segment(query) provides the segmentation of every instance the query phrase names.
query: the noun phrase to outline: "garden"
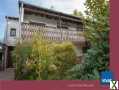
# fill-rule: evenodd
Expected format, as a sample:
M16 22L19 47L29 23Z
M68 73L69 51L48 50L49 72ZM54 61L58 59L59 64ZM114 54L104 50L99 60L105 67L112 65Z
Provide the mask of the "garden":
M86 0L85 7L86 5L86 14L85 16L81 16L85 25L84 37L85 36L87 41L90 43L90 47L88 48L84 54L83 58L82 63L76 63L76 53L75 51L76 47L71 42L67 41L59 43L53 42L48 41L43 39L39 36L35 35L31 41L32 42L24 41L22 43L18 42L14 51L13 52L13 56L14 64L16 68L15 73L15 79L18 80L95 80L99 79L99 75L101 71L103 71L108 70L109 64L109 36L108 38L110 28L109 27L109 1L105 0ZM75 13L76 16L81 15Z

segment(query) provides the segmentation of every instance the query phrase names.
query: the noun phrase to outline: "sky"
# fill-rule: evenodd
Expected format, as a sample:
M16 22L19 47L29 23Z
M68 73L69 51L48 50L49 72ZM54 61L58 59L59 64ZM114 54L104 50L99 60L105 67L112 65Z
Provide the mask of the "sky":
M21 0L38 6L40 6L46 8L51 8L52 5L54 10L69 14L72 14L73 10L77 9L79 11L84 12L85 8L84 4L86 0ZM5 16L18 16L18 5L17 1L19 0L0 0L0 40L3 40L4 36L5 27L6 25L5 20Z

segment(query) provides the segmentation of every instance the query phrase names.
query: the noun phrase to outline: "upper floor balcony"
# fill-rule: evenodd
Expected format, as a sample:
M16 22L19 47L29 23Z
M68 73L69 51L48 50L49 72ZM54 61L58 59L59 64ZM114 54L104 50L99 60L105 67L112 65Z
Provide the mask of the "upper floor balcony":
M31 40L32 38L34 33L41 33L39 34L43 37L42 38L53 41L65 41L80 42L85 42L85 39L83 35L83 30L79 31L67 29L58 28L49 26L47 26L39 24L26 23L22 23L21 32L21 36L22 40Z

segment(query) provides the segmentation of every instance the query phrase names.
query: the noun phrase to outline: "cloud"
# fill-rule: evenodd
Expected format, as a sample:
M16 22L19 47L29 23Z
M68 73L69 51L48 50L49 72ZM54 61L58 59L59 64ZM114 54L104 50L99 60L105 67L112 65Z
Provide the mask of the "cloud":
M49 7L53 6L55 10L60 11L66 13L72 13L74 9L76 9L82 12L85 10L84 2L87 0L23 0L33 4L42 6L47 8L51 8Z
M71 1L67 0L62 1L64 0L57 0L60 2L56 2L55 5L55 6L57 9L58 11L58 9L64 12L71 13L72 13L74 9L78 9L78 10L83 12L85 9L84 4L82 4L86 1L84 0L69 0ZM56 0L52 0L54 1Z

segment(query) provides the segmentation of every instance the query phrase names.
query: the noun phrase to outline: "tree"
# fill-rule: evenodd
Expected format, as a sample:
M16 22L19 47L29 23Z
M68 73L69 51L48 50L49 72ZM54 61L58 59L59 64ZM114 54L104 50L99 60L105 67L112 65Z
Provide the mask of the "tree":
M84 55L84 59L82 64L78 64L69 71L70 72L72 77L70 78L86 80L91 79L99 79L99 75L100 71L108 70L109 64L109 37L108 39L109 31L109 2L106 0L86 0L86 2L85 4L87 8L86 13L87 11L87 15L85 19L85 30L84 34L86 38L91 44L91 46Z
M49 8L53 10L55 9L53 5Z
M79 11L76 9L73 11L73 14L74 16L83 17L83 13Z
M109 31L109 2L106 0L99 0L101 1L93 0L87 0L86 3L86 5L88 9L87 9L89 13L89 16L86 18L88 18L88 22L86 22L86 28L85 35L89 41L90 41L92 46L91 49L90 48L87 52L87 54L89 54L91 58L92 56L92 54L90 53L94 53L95 58L96 60L95 59L96 63L95 61L96 65L95 67L96 69L96 66L99 71L106 70L108 69L109 63L109 37L108 39ZM93 60L94 58L90 59ZM91 50L92 52L90 52ZM87 59L89 59L88 57Z
M73 13L73 15L76 15L77 17L78 13L77 9L76 8Z

